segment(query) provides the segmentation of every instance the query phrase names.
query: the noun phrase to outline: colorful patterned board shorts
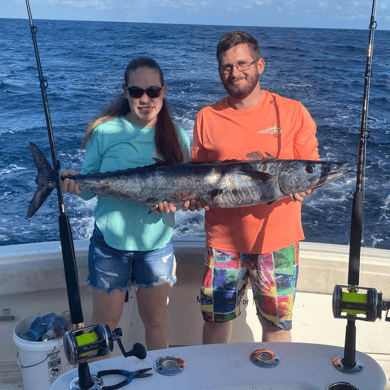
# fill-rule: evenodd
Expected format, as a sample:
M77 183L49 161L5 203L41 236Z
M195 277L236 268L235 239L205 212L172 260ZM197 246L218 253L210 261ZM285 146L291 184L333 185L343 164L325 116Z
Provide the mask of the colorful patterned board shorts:
M203 282L201 290L201 309L205 321L212 323L221 323L230 321L240 315L240 304L249 279L252 287L254 303L257 310L257 315L262 317L268 322L283 330L290 330L292 326L292 310L295 297L298 274L298 243L280 250L265 254L248 254L217 250L206 245L205 258L206 262Z

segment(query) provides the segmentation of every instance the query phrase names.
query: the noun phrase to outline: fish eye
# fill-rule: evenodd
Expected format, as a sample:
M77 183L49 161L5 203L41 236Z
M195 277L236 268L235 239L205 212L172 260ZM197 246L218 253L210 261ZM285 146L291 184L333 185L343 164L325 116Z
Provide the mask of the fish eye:
M313 166L309 165L306 167L306 172L310 174L314 172L314 170Z

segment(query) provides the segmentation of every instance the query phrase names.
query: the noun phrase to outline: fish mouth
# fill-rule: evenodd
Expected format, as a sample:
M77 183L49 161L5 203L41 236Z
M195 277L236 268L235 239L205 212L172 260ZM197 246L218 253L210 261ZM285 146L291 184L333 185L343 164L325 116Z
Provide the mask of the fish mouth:
M346 166L350 163L348 162L336 162L334 163L330 163L330 165L325 171L322 178L320 180L314 188L318 188L324 185L334 181L344 176L351 174L354 171Z

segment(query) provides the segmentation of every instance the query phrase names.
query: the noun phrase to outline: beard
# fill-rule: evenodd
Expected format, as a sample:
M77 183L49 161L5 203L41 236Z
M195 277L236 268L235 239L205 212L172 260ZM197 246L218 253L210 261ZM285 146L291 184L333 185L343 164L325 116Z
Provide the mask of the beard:
M259 81L259 75L257 74L255 75L243 75L238 78L234 78L231 76L226 80L222 80L223 85L226 90L231 97L238 99L243 99L249 96L253 91L257 85ZM238 85L233 82L237 79L240 80L245 79L247 83L243 84Z

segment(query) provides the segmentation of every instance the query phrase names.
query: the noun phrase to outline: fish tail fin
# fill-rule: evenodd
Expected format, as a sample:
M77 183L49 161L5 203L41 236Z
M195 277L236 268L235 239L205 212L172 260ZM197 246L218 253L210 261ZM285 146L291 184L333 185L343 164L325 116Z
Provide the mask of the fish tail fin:
M54 171L50 164L41 151L34 143L31 142L29 143L32 156L38 171L37 177L35 181L38 185L38 187L32 199L27 213L24 219L29 219L34 215L44 202L50 194L55 187L54 178Z

